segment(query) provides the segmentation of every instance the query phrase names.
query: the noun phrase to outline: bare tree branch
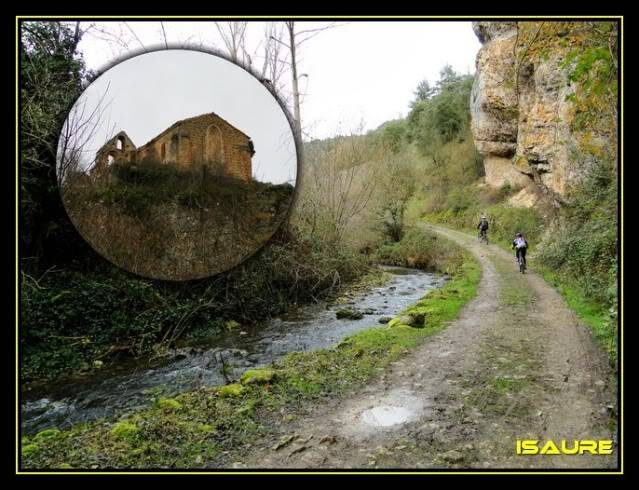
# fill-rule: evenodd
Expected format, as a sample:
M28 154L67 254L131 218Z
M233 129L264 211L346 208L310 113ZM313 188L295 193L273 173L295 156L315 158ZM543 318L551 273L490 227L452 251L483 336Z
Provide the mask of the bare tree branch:
M141 46L145 52L149 52L148 51L142 42L134 31L125 20L124 24L130 31Z
M236 63L245 65L247 61L246 40L246 34L248 23L247 21L240 22L236 21L232 21L228 22L215 22L216 27L221 38L232 60Z
M166 33L163 22L160 22L164 39L165 44L165 48L168 49L168 43Z
M63 190L66 186L69 178L72 173L80 171L82 163L82 154L86 152L85 147L92 139L102 124L102 116L111 103L104 104L110 85L108 84L100 98L92 109L87 114L87 107L88 99L80 98L71 111L63 127L58 153L57 172L58 183Z

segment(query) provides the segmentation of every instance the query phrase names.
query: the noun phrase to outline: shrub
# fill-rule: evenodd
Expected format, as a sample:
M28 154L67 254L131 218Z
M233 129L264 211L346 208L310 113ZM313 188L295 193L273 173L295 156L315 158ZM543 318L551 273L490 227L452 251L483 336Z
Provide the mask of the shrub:
M497 240L510 242L517 232L522 232L532 246L541 239L543 228L543 221L540 215L535 209L514 207L504 204L489 207L486 211L490 224L490 232Z
M447 245L445 240L419 227L412 227L407 232L402 240L396 243L387 243L380 246L375 253L375 257L378 262L394 265L415 267L430 270L437 270L452 274L461 266L463 258L458 250Z
M617 237L617 189L614 169L600 164L592 168L572 195L571 203L548 229L539 252L539 259L542 264L576 281L587 297L601 304L610 305L616 302L616 285L618 248Z
M467 186L454 189L447 196L445 207L453 213L456 214L462 213L469 209L473 208L479 202L479 192L476 186Z
M506 182L499 188L497 196L497 201L502 201L512 193L512 187L510 183Z

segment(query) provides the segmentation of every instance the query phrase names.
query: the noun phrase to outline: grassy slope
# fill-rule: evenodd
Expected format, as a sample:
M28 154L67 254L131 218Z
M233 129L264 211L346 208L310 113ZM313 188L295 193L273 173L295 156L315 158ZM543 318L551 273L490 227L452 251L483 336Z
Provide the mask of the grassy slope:
M118 421L108 420L78 425L68 431L46 430L32 437L24 437L22 441L22 466L28 468L194 468L228 464L232 456L269 430L265 422L277 418L292 419L305 404L327 397L345 393L371 379L391 362L446 326L476 293L480 278L479 264L470 255L464 254L461 265L451 279L441 290L433 291L405 312L426 313L425 328L417 328L401 325L371 328L349 337L333 348L307 353L292 353L268 368L249 374L239 384L187 392L171 400L155 400L155 406Z

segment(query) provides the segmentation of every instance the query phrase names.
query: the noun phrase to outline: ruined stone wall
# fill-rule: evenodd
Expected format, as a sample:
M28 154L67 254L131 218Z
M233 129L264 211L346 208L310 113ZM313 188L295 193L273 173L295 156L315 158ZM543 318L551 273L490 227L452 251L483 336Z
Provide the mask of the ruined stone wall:
M91 173L94 175L100 174L109 167L110 161L126 160L127 161L135 161L137 154L137 150L135 145L125 132L121 131L103 145L101 149L97 152L95 164Z
M163 163L173 163L183 166L202 163L207 164L220 173L250 181L252 174L251 155L248 148L250 138L214 114L207 114L176 123L139 149L138 159L152 158Z

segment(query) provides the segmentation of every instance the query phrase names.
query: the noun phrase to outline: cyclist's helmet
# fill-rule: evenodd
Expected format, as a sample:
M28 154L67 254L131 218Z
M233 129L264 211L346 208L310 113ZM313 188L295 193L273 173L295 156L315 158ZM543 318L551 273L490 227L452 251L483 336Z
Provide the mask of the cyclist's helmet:
M518 237L522 237L524 235L520 232L519 232L515 235Z

